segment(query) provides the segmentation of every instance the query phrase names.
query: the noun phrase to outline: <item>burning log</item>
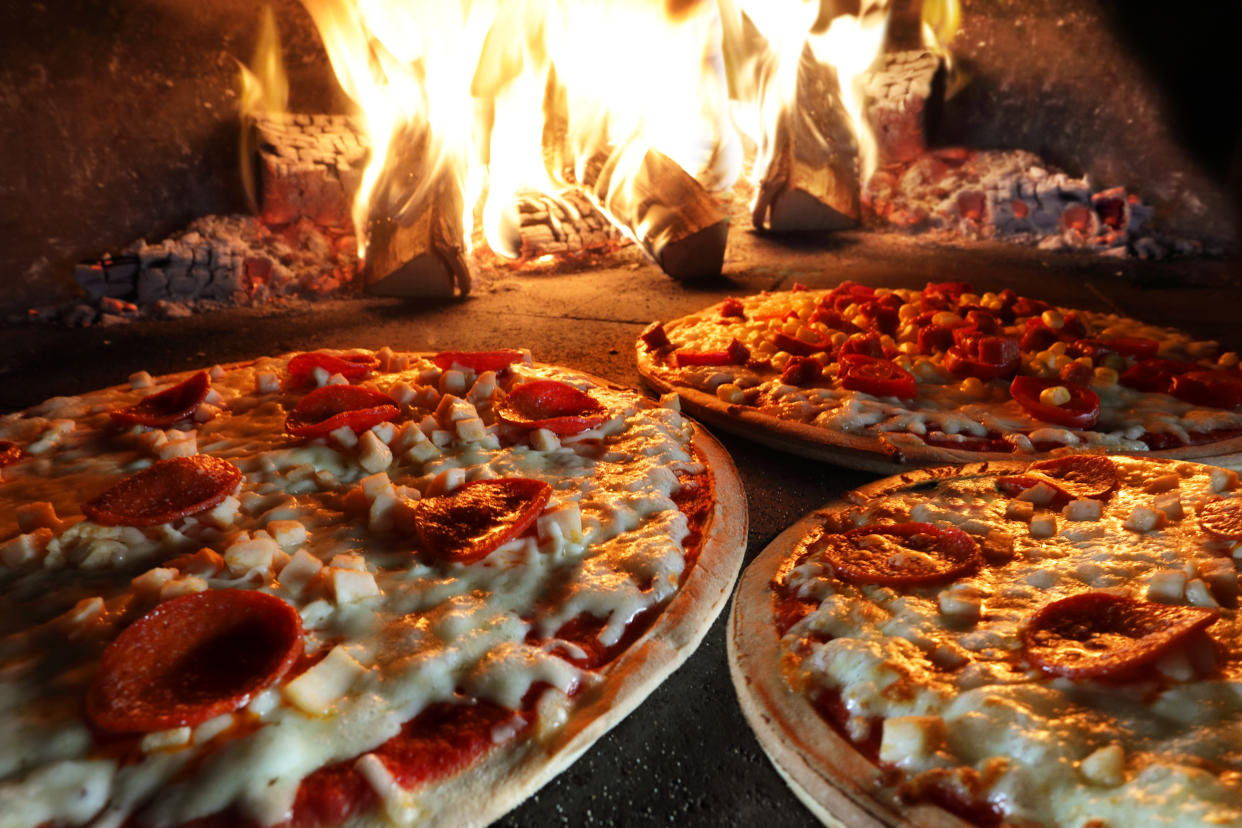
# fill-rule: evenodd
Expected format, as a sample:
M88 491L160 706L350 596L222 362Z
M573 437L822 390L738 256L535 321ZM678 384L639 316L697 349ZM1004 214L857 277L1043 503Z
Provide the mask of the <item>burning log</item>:
M649 150L633 170L622 173L623 180L618 180L618 155L598 152L586 165L579 185L584 193L620 226L626 229L667 275L682 281L717 277L721 274L730 220L725 208L690 175L671 159L656 150Z
M879 164L912 161L927 152L927 137L934 129L934 125L939 116L944 95L945 73L943 60L931 51L918 49L883 54L876 68L866 75L863 83L866 100L866 117L875 135Z
M351 206L359 185L369 149L366 136L353 117L337 115L284 114L259 116L254 123L258 182L259 217L268 225L284 225L305 217L320 225L345 228L351 226Z
M805 49L799 63L796 105L782 115L767 149L770 159L760 178L752 215L755 229L771 231L841 230L855 226L860 218L860 186L858 166L858 147L849 115L842 104L837 74L833 68L821 64Z
M571 190L555 198L534 192L522 194L518 197L521 243L521 260L527 260L547 255L573 256L608 251L630 243L581 192Z
M450 196L447 184L437 189L440 197L431 197L412 217L372 217L369 223L363 278L366 291L375 295L401 297L451 297L458 293L465 297L472 287L472 276L462 241L461 211L452 207L461 201Z

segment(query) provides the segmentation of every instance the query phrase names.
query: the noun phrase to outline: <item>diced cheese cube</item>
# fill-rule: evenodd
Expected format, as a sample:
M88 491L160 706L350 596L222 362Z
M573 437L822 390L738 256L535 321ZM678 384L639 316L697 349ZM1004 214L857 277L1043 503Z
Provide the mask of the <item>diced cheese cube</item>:
M343 425L331 431L328 436L331 442L341 448L346 449L353 449L358 443L358 438L353 428L347 425Z
M166 730L149 732L142 738L140 746L143 753L149 753L187 745L190 741L192 733L191 728L187 726L182 726Z
M221 411L219 407L203 402L194 411L192 415L192 420L197 423L204 423L209 421L219 415Z
M410 406L414 401L416 397L416 390L406 382L402 381L395 384L388 390L388 393L399 406Z
M437 457L441 454L440 450L432 441L429 440L413 445L404 455L406 459L414 463L420 464L425 463Z
M390 491L379 495L372 500L368 512L368 527L373 532L382 534L392 530L394 525L394 517L398 498L395 492Z
M184 574L205 577L213 576L225 567L225 561L220 554L209 548L202 548L191 555L179 557L173 562L177 570Z
M345 552L334 555L330 562L330 566L341 569L348 569L356 571L366 571L366 561L364 556L357 553Z
M1180 487L1181 477L1176 474L1166 474L1155 478L1149 481L1144 488L1146 492L1156 494L1169 491Z
M379 588L372 574L368 572L351 569L341 569L333 568L331 581L337 605L351 603L381 594Z
M176 569L163 567L159 567L148 570L131 580L131 587L135 593L149 598L159 594L163 587L179 575Z
M536 523L537 534L541 541L548 537L555 527L561 537L572 543L580 543L582 539L582 530L581 513L576 503L565 503L546 511L538 517Z
M117 540L108 538L95 538L85 545L86 553L79 563L79 567L86 570L106 568L123 564L128 556L128 547L123 543Z
M442 429L436 429L431 432L430 437L433 444L438 447L444 447L451 444L455 436L455 432Z
M259 537L233 544L224 552L224 560L230 572L234 574L240 574L253 570L266 570L270 568L274 557L280 550L276 542L269 537Z
M393 456L389 447L371 430L363 432L359 441L359 465L366 471L370 473L376 473L387 469L392 462Z
M334 604L324 599L318 599L303 607L299 614L301 615L303 627L310 630L318 629L331 617L335 610Z
M241 503L237 496L229 495L223 499L220 503L199 517L208 523L222 529L230 526L235 522Z
M1048 506L1057 495L1057 490L1042 481L1022 491L1017 497L1018 500L1030 502L1036 506L1043 507Z
M1230 604L1236 601L1239 594L1239 587L1238 574L1232 562L1225 558L1212 558L1200 564L1197 574L1203 579L1218 602Z
M338 645L323 659L286 685L283 694L291 703L310 714L321 715L328 713L350 688L368 669L351 657L342 645Z
M374 434L380 441L389 446L396 435L397 428L392 422L383 422L370 427L370 432Z
M1156 496L1152 501L1153 508L1163 513L1169 522L1181 520L1185 515L1180 493L1176 491L1168 491Z
M938 602L940 613L953 623L960 624L972 624L978 621L981 615L983 596L982 592L977 588L969 585L962 584L951 587L940 592L938 596Z
M209 741L232 727L236 721L232 713L226 713L214 717L203 722L193 729L193 743L201 744Z
M198 576L187 576L180 578L175 578L163 586L160 591L160 600L165 601L186 595L204 591L208 588L206 581Z
M540 428L532 430L529 434L529 439L531 447L538 451L546 452L555 450L561 447L561 443L557 434L548 429Z
M1066 520L1073 521L1098 521L1102 514L1102 502L1092 499L1079 499L1072 501L1065 506L1062 512Z
M497 379L495 371L486 371L479 375L469 392L468 397L471 401L475 403L486 400L490 400L495 393L497 385Z
M273 394L279 392L280 388L280 381L276 374L269 372L260 372L255 375L255 391L259 394Z
M435 475L428 487L427 496L436 496L450 493L466 482L466 470L458 467L452 467L444 470Z
M293 520L272 520L267 523L265 528L271 538L283 549L295 548L304 543L307 537L307 530L300 522Z
M155 452L159 459L171 459L177 457L189 457L198 453L197 438L197 431L173 431L168 433L169 437Z
M1165 513L1148 506L1140 504L1135 507L1123 525L1127 529L1138 532L1148 532L1163 527L1168 523Z
M1221 606L1203 579L1195 578L1187 582L1185 592L1188 602L1192 605L1200 607L1212 608Z
M736 383L728 382L717 386L715 390L716 396L722 401L731 404L740 404L744 402L745 398L744 392Z
M469 381L466 376L462 371L455 369L444 370L440 377L438 388L442 394L449 394L460 395L465 393L470 386Z
M934 753L945 743L946 729L944 721L938 716L896 716L884 720L879 756L881 762L898 766L919 763Z
M137 390L151 387L154 384L153 379L147 371L139 371L129 375L128 380L132 389Z
M454 426L458 437L465 442L477 443L487 436L487 429L481 418L477 417L464 418L454 421Z
M1085 779L1093 784L1108 787L1118 787L1125 781L1125 753L1121 746L1114 743L1096 750L1082 760L1079 764L1079 769Z
M1150 601L1173 604L1183 603L1187 582L1187 575L1185 570L1166 570L1155 573L1149 579L1146 597Z
M1237 488L1239 479L1236 471L1229 469L1217 468L1210 471L1210 484L1213 491L1219 493Z
M57 516L53 504L47 501L37 501L23 504L17 508L16 515L20 531L24 533L31 533L43 527L57 532L60 527L60 521Z
M1055 516L1051 514L1041 514L1031 519L1029 526L1030 536L1038 538L1046 538L1054 536L1057 532L1057 521Z
M383 494L390 494L394 491L391 479L386 473L381 472L370 475L360 480L359 483L364 496L368 499L373 499Z
M415 445L427 441L427 437L415 423L411 421L402 424L397 430L389 445L393 452L398 455L406 452Z
M679 412L681 411L681 403L680 396L675 392L670 392L661 395L659 399L659 405L664 408Z
M53 537L53 532L47 528L41 528L31 532L18 535L0 546L0 559L6 566L16 567L43 557L49 543Z
M72 626L79 626L89 623L102 615L105 605L101 597L92 597L79 600L63 617L65 622Z
M1029 522L1034 514L1034 504L1027 500L1010 500L1007 505L1005 515L1007 519Z

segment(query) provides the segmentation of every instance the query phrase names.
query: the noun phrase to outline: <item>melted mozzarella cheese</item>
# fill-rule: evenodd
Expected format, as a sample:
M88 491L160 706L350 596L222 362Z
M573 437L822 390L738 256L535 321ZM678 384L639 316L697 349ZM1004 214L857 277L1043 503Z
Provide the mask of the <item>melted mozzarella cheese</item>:
M836 578L828 561L814 554L791 571L785 583L800 597L818 602L817 608L791 628L781 642L791 665L788 681L809 693L826 687L838 690L849 716L845 729L856 739L865 738L873 721L931 716L943 723L946 740L934 750L903 758L902 777L916 784L922 775L974 771L983 781L980 796L1002 809L1007 819L1051 826L1080 826L1090 817L1111 825L1201 826L1242 824L1242 633L1237 605L1223 607L1209 632L1227 658L1220 671L1190 667L1182 679L1154 665L1147 680L1120 684L1052 678L1025 666L1020 635L1025 623L1044 604L1082 591L1109 589L1143 600L1153 574L1173 570L1195 575L1219 570L1223 547L1205 536L1191 511L1157 531L1141 533L1124 528L1129 515L1166 486L1172 469L1183 501L1194 506L1220 496L1242 497L1239 491L1217 492L1209 467L1114 458L1124 486L1105 503L1099 520L1060 522L1055 536L1032 538L1020 520L1006 518L1007 501L989 476L941 482L935 489L893 494L856 510L853 522L920 520L961 527L979 540L998 527L1014 538L1014 559L988 565L947 589L976 596L982 611L973 618L944 612L945 584L904 590L850 584ZM1120 767L1101 775L1095 753L1103 749Z
M143 824L165 827L234 807L265 825L288 818L301 779L326 764L368 753L431 703L474 698L519 710L533 684L547 683L558 697L595 686L597 678L561 657L581 648L554 638L559 626L585 612L603 621L600 644L615 645L635 615L669 600L683 574L687 521L671 498L679 487L676 471L694 472L690 425L673 410L647 407L640 398L555 369L518 365L504 384L457 370L479 422L464 434L451 425L456 400L442 405L442 372L427 359L394 354L363 384L405 401L402 418L423 428L418 437L384 425L355 446L332 440L295 441L284 434L285 415L305 392L283 390L269 378L287 376L283 357L215 372L220 413L192 430L200 451L233 461L245 475L239 491L209 512L151 528L102 527L82 518L80 503L155 459L139 451L141 428L117 433L105 412L135 403L145 393L121 388L47 402L28 413L0 418L0 438L27 444L54 432L56 444L5 469L0 495L0 542L18 534L18 509L33 501L48 501L63 522L42 553L16 567L0 568L0 635L0 825L120 824L141 805ZM303 614L307 653L332 652L287 692L289 678L257 697L235 721L198 729L188 744L163 746L124 764L99 753L80 711L99 654L120 630L168 596L200 588L259 588L285 599ZM525 477L549 482L559 517L472 564L424 562L400 513L412 500L444 489L450 470L461 480ZM540 436L502 447L492 411L512 382L558 378L589 392L614 415L597 429L552 441ZM550 719L535 732L548 733L565 720L563 706L548 704ZM201 569L191 576L167 565L188 554Z

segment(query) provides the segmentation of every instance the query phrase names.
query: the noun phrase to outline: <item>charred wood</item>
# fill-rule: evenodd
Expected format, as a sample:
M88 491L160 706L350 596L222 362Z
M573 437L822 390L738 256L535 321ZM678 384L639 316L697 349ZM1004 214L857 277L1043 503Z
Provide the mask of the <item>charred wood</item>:
M284 114L263 116L254 122L259 217L268 225L282 225L305 217L320 225L345 228L351 226L351 209L369 153L369 144L360 124L353 117L337 115Z
M933 134L942 108L945 85L945 69L943 60L931 51L918 49L883 54L874 68L865 77L863 83L866 100L866 117L876 139L879 164L911 161L927 152L929 134Z

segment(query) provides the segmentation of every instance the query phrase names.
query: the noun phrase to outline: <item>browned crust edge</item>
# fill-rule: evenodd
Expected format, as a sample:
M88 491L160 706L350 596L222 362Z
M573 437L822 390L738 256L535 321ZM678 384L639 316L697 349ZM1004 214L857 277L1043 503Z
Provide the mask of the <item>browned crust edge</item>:
M751 407L730 404L698 389L674 383L665 376L640 341L636 347L638 372L647 384L660 393L677 392L685 410L706 424L731 432L779 450L851 468L883 474L893 474L913 468L946 464L964 464L983 461L1038 461L1055 455L1046 452L1023 454L958 450L928 445L896 446L882 439L830 430L767 415ZM1242 436L1216 442L1148 452L1119 451L1110 453L1153 459L1189 460L1242 471Z

